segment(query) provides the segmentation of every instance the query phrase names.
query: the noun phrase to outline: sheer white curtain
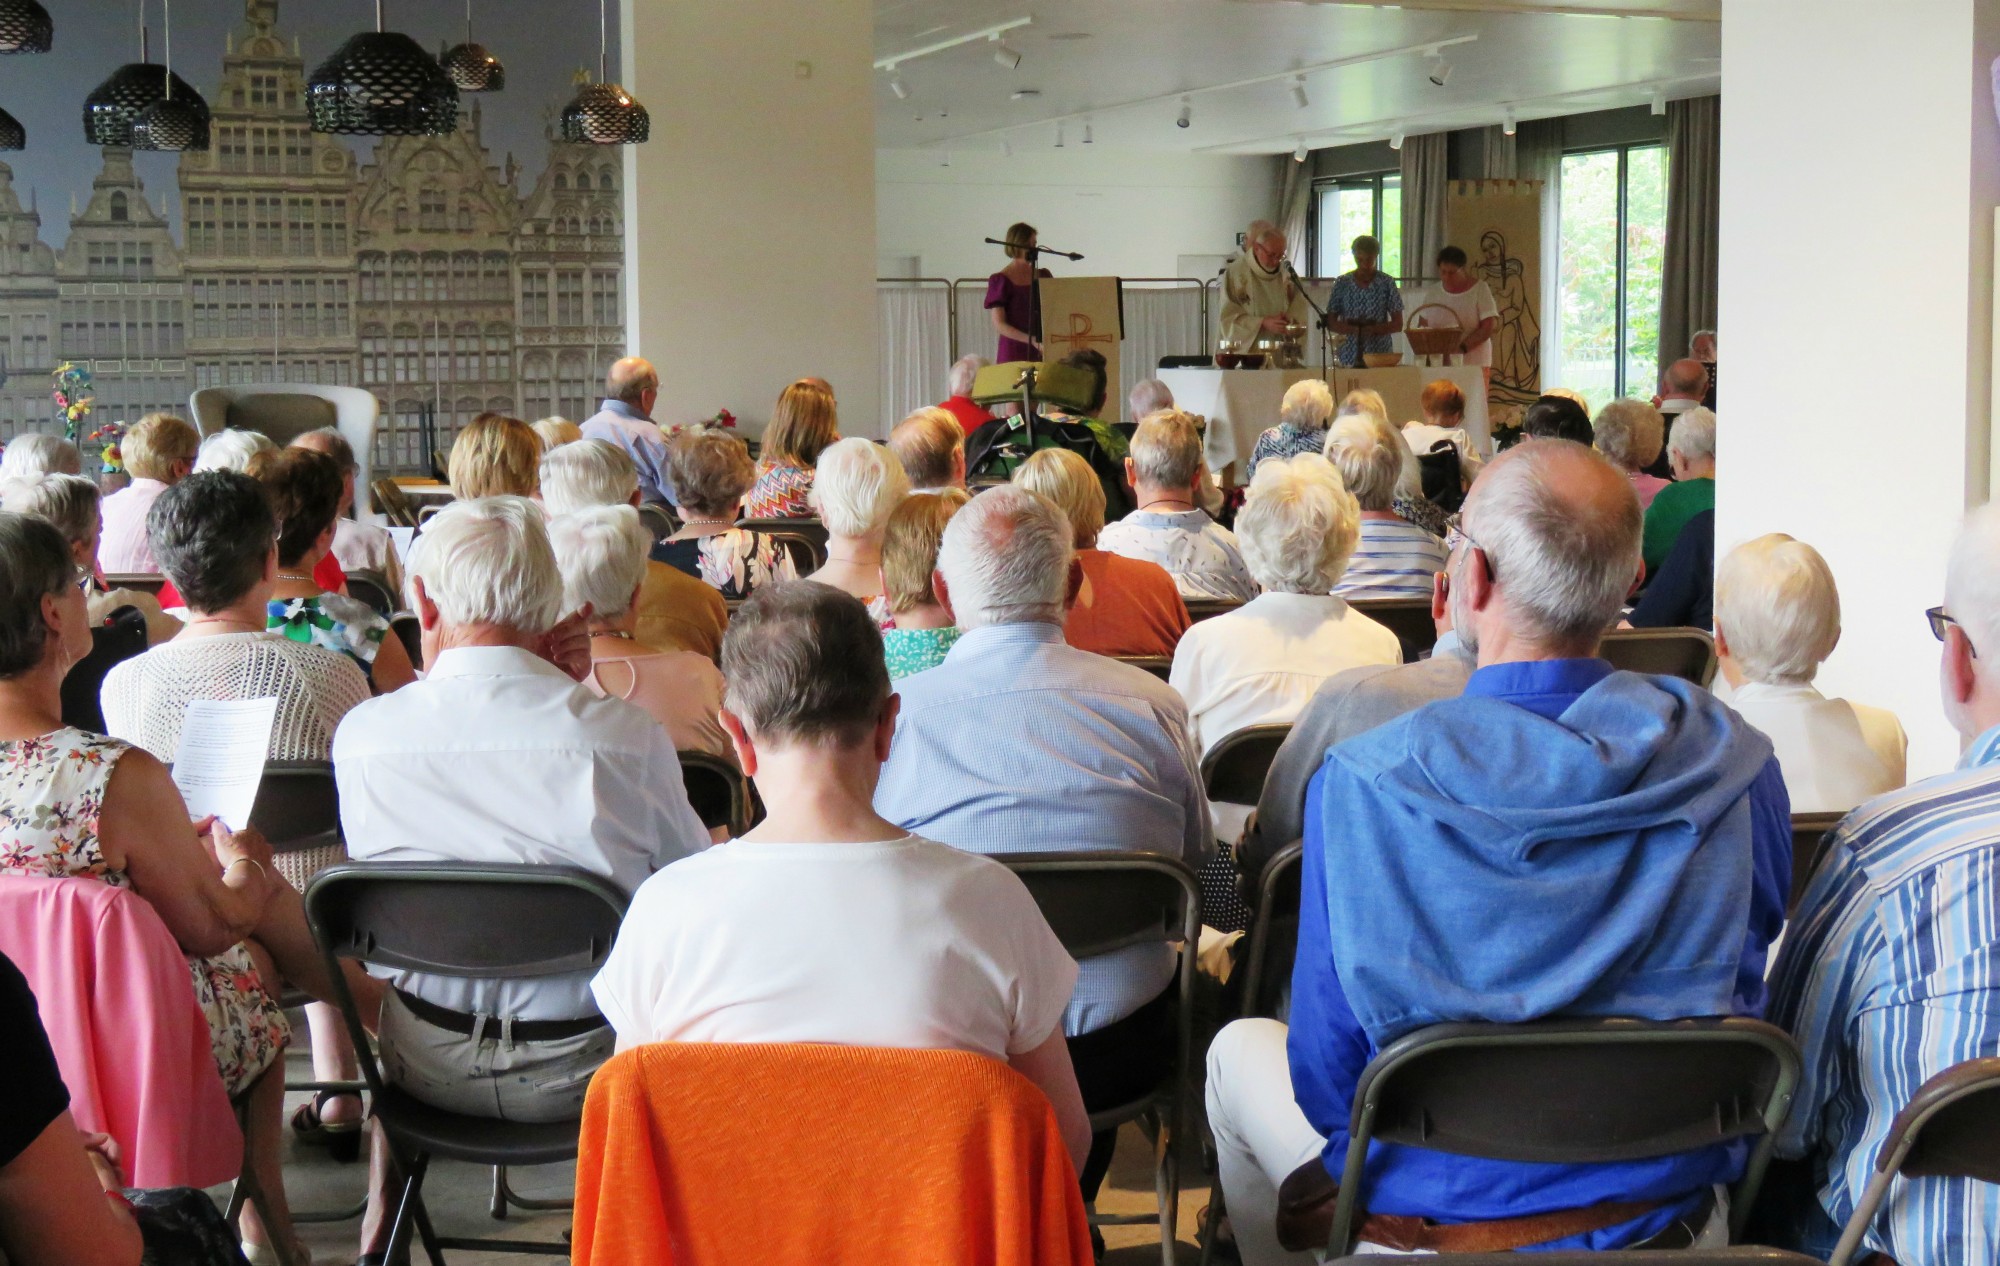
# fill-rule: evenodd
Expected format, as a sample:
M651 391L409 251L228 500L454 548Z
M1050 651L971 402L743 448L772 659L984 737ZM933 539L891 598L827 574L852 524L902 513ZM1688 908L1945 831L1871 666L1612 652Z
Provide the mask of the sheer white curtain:
M1128 284L1123 289L1124 337L1121 349L1121 381L1117 388L1117 409L1106 416L1123 417L1123 402L1137 382L1156 375L1159 360L1166 355L1202 355L1208 346L1202 323L1202 286L1193 280L1172 286Z
M951 294L943 284L878 282L878 319L880 338L880 396L884 415L882 433L914 409L939 402L945 394L947 373L951 363Z

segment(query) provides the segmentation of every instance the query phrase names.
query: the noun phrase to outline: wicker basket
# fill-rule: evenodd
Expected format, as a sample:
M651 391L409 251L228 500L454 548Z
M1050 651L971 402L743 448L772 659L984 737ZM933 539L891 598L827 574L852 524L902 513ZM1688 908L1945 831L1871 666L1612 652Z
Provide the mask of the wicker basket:
M1406 320L1404 332L1414 354L1423 356L1459 354L1465 331L1457 323L1459 318L1455 311L1442 304L1431 303L1423 305L1411 312ZM1453 324L1447 325L1422 326L1415 323L1417 317L1432 309L1445 314Z

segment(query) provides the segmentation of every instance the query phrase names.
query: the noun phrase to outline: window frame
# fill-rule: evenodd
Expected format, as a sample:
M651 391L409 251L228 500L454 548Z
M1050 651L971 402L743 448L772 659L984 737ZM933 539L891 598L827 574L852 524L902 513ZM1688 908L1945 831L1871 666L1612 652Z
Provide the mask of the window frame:
M1615 193L1613 322L1613 399L1621 399L1635 393L1626 376L1630 354L1629 292L1630 240L1630 173L1632 152L1642 150L1659 150L1665 159L1667 147L1665 139L1643 139L1565 148L1556 162L1557 182L1555 205L1560 218L1564 164L1570 159L1610 153L1616 153ZM1564 244L1559 218L1556 236L1557 258L1553 261L1559 278ZM1650 396L1657 383L1648 380L1636 394ZM1560 294L1554 318L1560 321ZM1562 348L1567 352L1567 339Z
M1321 213L1327 191L1368 188L1371 193L1371 234L1381 241L1385 237L1384 202L1387 182L1392 179L1397 182L1400 191L1402 172L1400 166L1369 172L1359 172L1313 179L1310 190L1311 212L1309 219L1309 254L1315 274L1326 272L1320 267L1324 234L1327 230ZM1326 275L1337 276L1349 270L1350 264ZM1409 261L1398 259L1399 271ZM1400 283L1402 277L1394 272L1389 274ZM1385 261L1384 272L1388 274Z

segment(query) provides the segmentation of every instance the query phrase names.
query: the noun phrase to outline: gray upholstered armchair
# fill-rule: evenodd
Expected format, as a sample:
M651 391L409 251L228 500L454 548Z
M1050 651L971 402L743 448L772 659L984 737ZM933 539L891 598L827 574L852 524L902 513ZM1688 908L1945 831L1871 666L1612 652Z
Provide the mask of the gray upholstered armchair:
M372 510L370 493L372 446L380 404L370 392L356 387L292 383L276 383L199 389L190 397L190 407L197 430L203 437L230 428L259 431L281 446L302 433L330 426L337 427L353 449L359 468L355 482L356 515L369 515Z

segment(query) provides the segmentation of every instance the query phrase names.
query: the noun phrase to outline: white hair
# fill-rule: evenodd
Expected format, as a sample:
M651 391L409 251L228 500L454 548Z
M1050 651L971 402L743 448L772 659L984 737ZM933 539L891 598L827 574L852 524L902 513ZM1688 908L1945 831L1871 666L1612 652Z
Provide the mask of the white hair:
M963 629L1039 621L1061 624L1073 546L1073 528L1053 501L1015 485L1001 485L983 492L952 517L945 530L936 568L943 577L957 626Z
M1519 445L1489 465L1474 489L1465 517L1465 531L1486 553L1496 579L1526 630L1547 638L1573 642L1600 637L1617 617L1639 568L1643 517L1627 474L1592 449L1572 441L1547 439ZM1607 496L1588 496L1588 483L1574 467L1592 463L1616 483L1606 481Z
M564 605L571 611L590 605L596 618L615 619L627 614L645 577L652 538L635 508L628 505L601 505L582 508L552 519L547 528L563 585Z
M1838 642L1841 630L1840 600L1835 580L1824 558L1810 546L1783 533L1772 533L1742 544L1723 557L1715 567L1713 601L1715 624L1724 634L1732 658L1751 681L1784 685L1809 683Z
M1134 384L1128 396L1128 416L1135 421L1155 412L1176 407L1172 390L1158 378L1145 378Z
M1155 412L1141 420L1130 442L1128 450L1137 482L1161 489L1178 490L1192 487L1203 462L1202 438L1191 415L1172 409Z
M638 488L637 468L629 455L613 443L587 438L549 450L541 460L539 472L540 490L545 507L551 516L567 515L589 507L627 505Z
M818 458L810 500L830 535L855 538L884 527L895 508L910 492L909 480L896 456L887 447L862 437L850 437L831 444Z
M1323 456L1307 453L1287 459L1267 459L1259 463L1234 527L1243 558L1253 578L1267 591L1319 595L1330 593L1343 576L1359 537L1360 505L1345 487L1338 469Z
M82 456L76 445L60 437L44 433L30 433L18 436L6 444L4 454L0 454L0 483L35 478L45 474L82 475Z
M961 357L953 363L948 372L948 391L953 396L969 396L973 389L978 371L992 363L981 355L972 354Z
M57 527L70 543L88 541L101 523L100 493L96 484L85 476L49 471L39 476L0 481L0 510L42 518Z
M553 554L543 510L528 498L505 495L454 501L428 521L407 558L407 599L415 610L415 582L419 580L447 626L489 624L537 638L554 626L562 615L563 582Z
M1945 609L1961 626L1979 658L1974 662L1986 671L1995 670L1995 657L2000 655L2000 500L1977 507L1966 515L1953 542L1949 556L1945 589Z
M211 434L202 440L193 469L196 473L217 469L248 473L251 461L260 452L275 450L277 445L262 433L252 430L230 428Z
M1251 222L1246 229L1244 237L1244 248L1248 250L1267 237L1281 234L1278 228L1271 220L1259 219Z
M1320 379L1305 379L1292 385L1285 393L1279 409L1280 422L1301 431L1317 431L1326 429L1335 408L1330 389Z
M1682 412L1672 425L1667 447L1669 452L1678 454L1685 463L1705 459L1714 460L1716 453L1716 413L1705 408L1699 407Z
M1657 458L1661 444L1663 417L1650 402L1637 398L1622 398L1608 403L1601 408L1593 422L1594 446L1613 462L1630 470L1642 470Z
M1342 416L1334 422L1323 443L1323 454L1338 470L1344 485L1365 511L1385 511L1391 508L1402 474L1404 456L1408 453L1408 445L1375 414L1361 412Z

